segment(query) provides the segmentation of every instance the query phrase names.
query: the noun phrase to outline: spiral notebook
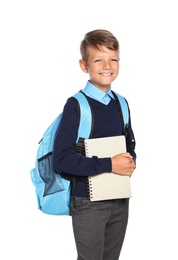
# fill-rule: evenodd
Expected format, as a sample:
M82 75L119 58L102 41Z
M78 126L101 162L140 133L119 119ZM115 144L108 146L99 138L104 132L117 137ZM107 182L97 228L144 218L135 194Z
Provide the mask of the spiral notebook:
M88 176L89 195L90 201L96 201L114 199L127 198L131 197L131 193L130 176L124 176L116 174L109 172L105 172L95 176ZM106 137L101 138L85 139L84 141L86 157L90 157L95 156L102 158L107 157L111 157L115 155L126 151L126 145L125 136L124 135L120 136Z

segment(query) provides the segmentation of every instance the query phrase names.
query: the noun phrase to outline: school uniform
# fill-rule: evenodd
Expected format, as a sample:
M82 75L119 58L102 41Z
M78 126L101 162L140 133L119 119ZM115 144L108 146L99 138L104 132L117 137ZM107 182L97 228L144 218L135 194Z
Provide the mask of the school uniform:
M129 199L120 199L95 202L90 202L88 196L87 177L92 176L106 172L111 172L112 169L111 158L98 158L95 156L89 159L83 155L76 153L76 143L79 119L78 114L78 107L75 101L69 98L64 107L60 125L56 133L53 156L53 166L55 170L76 177L76 181L71 200L71 210L74 234L75 238L78 255L78 260L118 260L122 246L126 230L128 219L129 203ZM91 138L106 137L120 135L124 135L123 121L121 112L117 100L115 100L111 90L106 93L97 88L88 81L83 91L88 97L91 108L93 112L93 118L94 124ZM126 141L127 151L132 155L134 160L136 160L134 133L130 131L127 136ZM129 121L129 127L131 130L131 118Z

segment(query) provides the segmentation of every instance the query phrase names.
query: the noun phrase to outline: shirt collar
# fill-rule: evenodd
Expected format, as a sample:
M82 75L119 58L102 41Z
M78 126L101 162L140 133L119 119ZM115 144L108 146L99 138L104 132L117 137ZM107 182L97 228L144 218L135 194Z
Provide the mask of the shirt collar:
M107 94L112 98L114 99L114 97L112 93L111 88L107 93L103 91L99 89L92 84L91 83L89 80L88 81L84 89L83 90L88 96L99 101L101 101L104 97Z

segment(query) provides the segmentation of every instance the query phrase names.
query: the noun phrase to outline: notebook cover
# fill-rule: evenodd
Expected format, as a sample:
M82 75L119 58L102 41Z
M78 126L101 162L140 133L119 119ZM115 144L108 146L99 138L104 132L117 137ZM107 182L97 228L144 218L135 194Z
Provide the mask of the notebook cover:
M89 194L90 200L93 201L107 200L112 199L127 198L131 197L130 176L123 176L108 172L94 176L88 176ZM84 140L86 156L88 157L97 156L101 158L106 157L111 157L117 154L121 153L126 152L126 145L125 136L124 135L118 136L99 138L87 139Z

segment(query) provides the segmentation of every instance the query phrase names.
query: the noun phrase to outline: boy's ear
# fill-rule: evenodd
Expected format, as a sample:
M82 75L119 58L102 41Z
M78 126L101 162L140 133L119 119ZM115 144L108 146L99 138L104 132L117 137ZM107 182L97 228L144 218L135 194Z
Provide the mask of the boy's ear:
M81 59L80 58L79 62L81 69L86 73L88 73L88 69L85 61Z

